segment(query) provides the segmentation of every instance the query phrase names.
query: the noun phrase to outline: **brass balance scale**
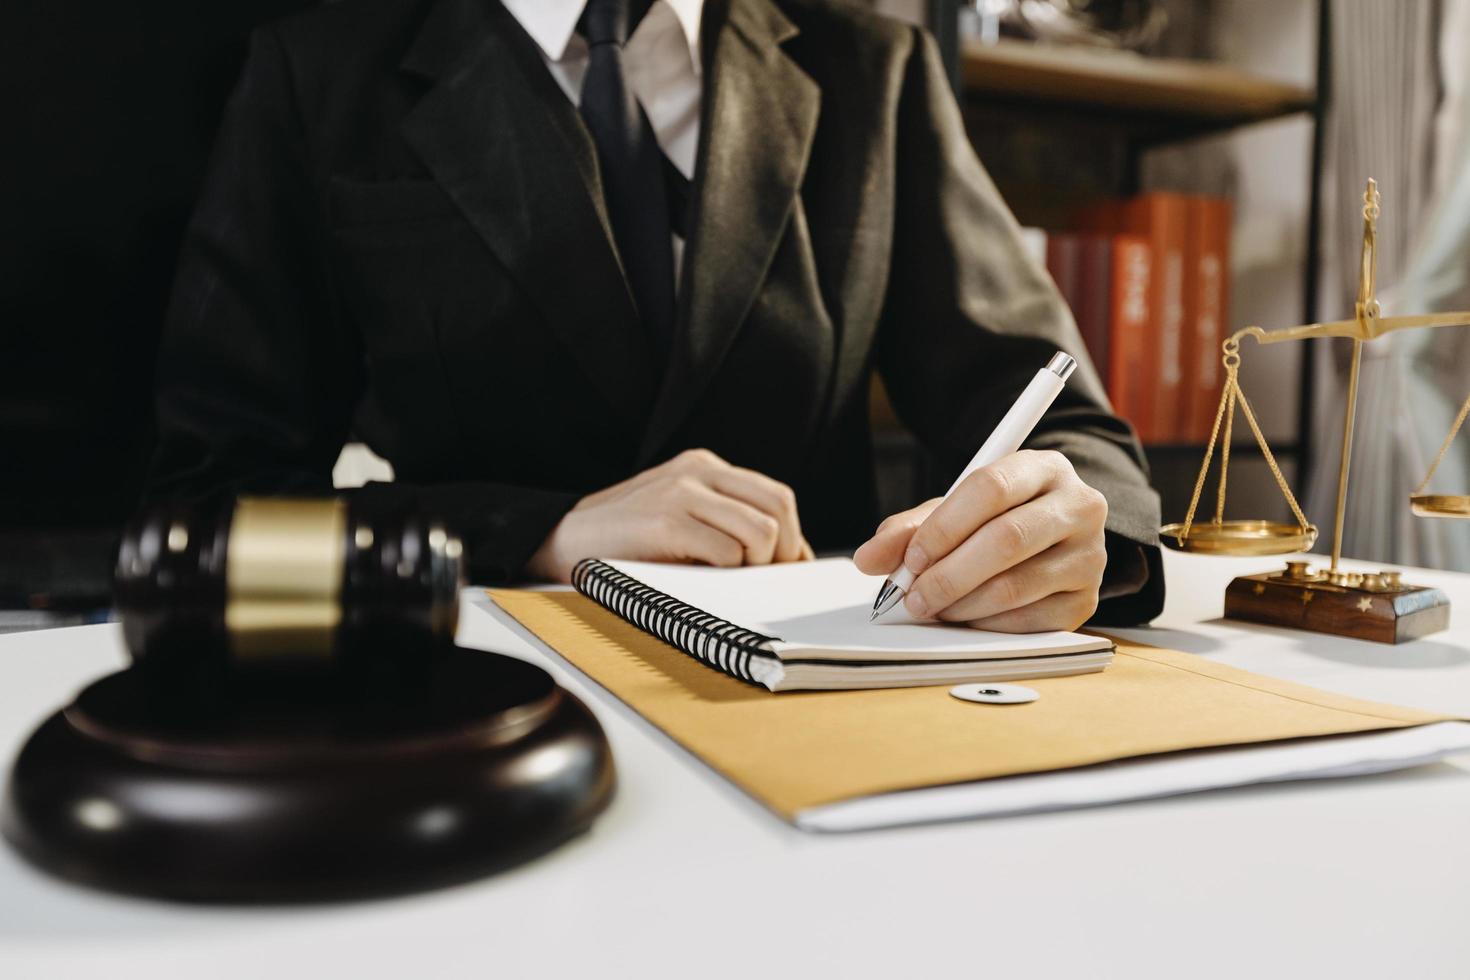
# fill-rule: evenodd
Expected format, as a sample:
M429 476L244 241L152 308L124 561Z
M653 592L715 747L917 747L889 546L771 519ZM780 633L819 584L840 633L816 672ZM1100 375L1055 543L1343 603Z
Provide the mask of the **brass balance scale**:
M1369 180L1364 196L1364 228L1355 319L1267 331L1252 325L1237 331L1222 344L1226 379L1209 441L1185 521L1161 528L1163 543L1178 550L1211 555L1250 556L1293 554L1308 551L1317 539L1318 529L1307 520L1277 464L1238 380L1241 339L1249 335L1262 345L1322 337L1347 337L1353 340L1343 432L1331 561L1327 569L1315 570L1306 560L1289 560L1283 570L1234 578L1226 592L1225 615L1229 618L1392 643L1402 642L1442 630L1448 625L1449 601L1441 590L1405 584L1396 570L1362 573L1339 568L1362 344L1397 330L1470 325L1470 311L1382 318L1375 295L1376 225L1381 206L1375 180ZM1224 519L1234 415L1240 409L1297 523ZM1470 412L1468 396L1424 479L1410 497L1412 513L1420 517L1470 518L1470 494L1432 494L1424 492ZM1195 515L1218 440L1222 452L1214 518L1197 524Z

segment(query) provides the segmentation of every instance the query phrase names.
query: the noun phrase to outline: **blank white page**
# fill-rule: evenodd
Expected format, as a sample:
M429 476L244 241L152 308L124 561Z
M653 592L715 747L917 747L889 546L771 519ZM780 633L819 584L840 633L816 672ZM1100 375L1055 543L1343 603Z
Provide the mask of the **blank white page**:
M855 654L854 659L968 660L1067 653L1111 648L1110 640L1066 632L1007 634L976 630L964 626L915 621L898 606L875 624L867 621L883 578L863 575L847 558L832 559L730 569L617 560L607 563L651 587L730 622L779 639L773 650L784 659L800 659L802 655Z

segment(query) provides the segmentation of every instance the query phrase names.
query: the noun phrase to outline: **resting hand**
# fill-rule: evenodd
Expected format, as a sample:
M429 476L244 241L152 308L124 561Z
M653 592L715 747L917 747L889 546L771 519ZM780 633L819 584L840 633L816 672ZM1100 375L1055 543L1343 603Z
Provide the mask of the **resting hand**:
M1022 450L973 473L948 496L889 517L853 557L866 574L892 574L902 562L917 577L904 602L911 616L967 623L973 627L1008 632L1073 630L1094 613L1106 561L1103 527L1108 508L1102 494L1082 482L1067 459L1058 452Z
M690 450L659 466L583 498L563 518L528 563L527 572L540 580L567 582L578 561L590 557L697 563L726 567L810 559L813 551L801 533L794 493L788 486L754 471L729 464L708 450Z

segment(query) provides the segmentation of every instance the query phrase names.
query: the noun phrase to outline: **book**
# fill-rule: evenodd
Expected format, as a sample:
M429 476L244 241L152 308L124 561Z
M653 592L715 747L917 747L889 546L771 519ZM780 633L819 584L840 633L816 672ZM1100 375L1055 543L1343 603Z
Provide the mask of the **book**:
M1077 277L1078 306L1073 309L1087 351L1105 384L1111 380L1111 349L1109 344L1112 281L1114 277L1112 261L1112 236L1103 234L1089 234L1081 236Z
M1114 664L1105 672L1027 682L1040 700L1020 705L979 705L953 698L943 686L775 695L706 666L575 591L490 591L494 604L567 664L609 692L691 754L777 815L807 831L840 831L1088 806L1283 779L1339 777L1420 765L1470 747L1470 725L1432 713L1359 700L1229 667L1203 657L1119 641Z
M1047 240L1047 269L1072 314L1088 354L1108 390L1111 399L1109 332L1111 281L1113 277L1111 253L1111 236L1107 234L1076 232L1051 232Z
M1152 268L1152 251L1146 239L1135 235L1116 235L1111 238L1111 264L1112 276L1109 300L1109 366L1106 378L1107 390L1118 414L1140 429L1146 408L1143 392L1147 382Z
M1219 345L1228 331L1228 311L1231 205L1228 199L1152 191L1134 198L1098 201L1078 210L1073 219L1077 227L1093 234L1127 235L1148 245L1146 285L1142 249L1112 260L1111 293L1104 308L1110 310L1107 351L1100 355L1089 338L1088 347L1100 369L1116 412L1133 423L1144 443L1207 442L1223 385ZM1052 273L1071 304L1085 339L1097 333L1088 320L1094 301L1089 269L1098 260L1092 234L1082 234L1075 257L1060 244L1048 262L1068 271ZM1126 285L1136 290L1125 297L1117 292ZM1065 241L1068 232L1053 233L1053 238Z
M1141 402L1136 422L1142 439L1147 443L1170 443L1182 438L1185 249L1188 236L1188 203L1185 195L1169 192L1151 192L1125 201L1120 212L1120 231L1144 236L1149 242L1152 259L1148 337L1143 378L1138 387Z
M1228 280L1231 221L1231 204L1226 198L1192 197L1189 201L1187 258L1185 282L1186 308L1184 393L1185 440L1203 445L1209 439L1224 381L1220 346L1228 331Z
M860 573L848 558L730 569L683 565L588 559L576 566L571 581L578 591L621 618L714 669L773 691L866 689L1035 679L1101 671L1111 663L1114 645L1110 639L1067 632L1000 634L932 621L918 622L898 614L869 623L872 600L883 580Z
M1046 268L1071 312L1089 356L1106 384L1107 376L1105 339L1107 318L1105 286L1101 289L1095 279L1097 258L1093 246L1101 236L1088 233L1062 231L1049 233L1047 241Z

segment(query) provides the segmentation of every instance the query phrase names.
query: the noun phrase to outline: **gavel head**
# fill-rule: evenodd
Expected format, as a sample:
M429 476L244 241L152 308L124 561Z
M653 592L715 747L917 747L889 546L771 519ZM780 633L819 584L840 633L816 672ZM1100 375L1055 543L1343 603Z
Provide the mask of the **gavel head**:
M124 531L115 574L115 598L127 645L136 664L159 675L195 678L284 671L327 674L425 657L426 651L451 643L457 626L458 591L463 583L462 542L438 521L418 515L368 513L342 499L242 498L219 505L162 504L144 513Z

